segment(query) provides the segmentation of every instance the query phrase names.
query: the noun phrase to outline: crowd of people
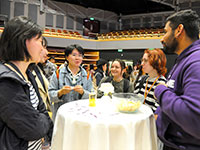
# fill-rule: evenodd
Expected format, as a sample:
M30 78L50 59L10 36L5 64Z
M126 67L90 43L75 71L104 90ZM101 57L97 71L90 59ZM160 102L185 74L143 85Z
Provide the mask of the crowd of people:
M47 40L42 35L42 28L26 17L22 16L18 16L8 21L0 38L0 103L0 149L17 150L29 150L50 149L53 126L57 111L61 105L72 101L89 98L89 93L95 90L99 99L105 94L101 90L101 86L105 83L110 83L114 89L114 93L135 93L144 97L144 104L150 107L154 114L157 127L158 137L163 145L160 150L200 150L200 130L198 127L200 124L199 114L200 116L200 98L198 94L200 90L200 62L199 17L195 11L189 10L184 10L175 13L167 18L164 30L165 34L161 40L163 46L163 50L157 48L145 50L141 61L134 66L127 66L123 60L119 59L114 59L109 66L108 60L100 59L97 63L97 69L92 64L88 70L82 66L84 50L79 44L70 45L65 48L65 56L66 62L60 67L56 66L53 57L48 59ZM164 53L175 53L178 55L174 66L167 77L165 75L167 71L166 66L167 59Z

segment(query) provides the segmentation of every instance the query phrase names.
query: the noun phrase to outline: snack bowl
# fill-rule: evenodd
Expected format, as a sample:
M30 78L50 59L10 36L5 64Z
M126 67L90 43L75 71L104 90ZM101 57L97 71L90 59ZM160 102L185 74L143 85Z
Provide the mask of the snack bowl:
M119 112L128 113L133 113L137 111L140 107L144 101L144 97L133 93L114 93L112 96L113 101L116 106L116 107Z

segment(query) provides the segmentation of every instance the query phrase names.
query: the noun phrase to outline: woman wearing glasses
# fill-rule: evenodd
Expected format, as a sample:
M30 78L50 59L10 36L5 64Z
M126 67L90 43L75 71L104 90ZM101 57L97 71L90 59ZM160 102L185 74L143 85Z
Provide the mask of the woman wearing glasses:
M145 50L143 57L141 61L142 68L144 73L148 74L149 75L145 76L140 77L140 78L136 84L134 91L134 93L141 95L143 95L145 100L144 103L147 105L155 112L158 106L159 106L158 102L154 97L154 90L157 85L161 83L165 83L166 81L165 77L164 76L167 71L166 66L166 57L164 53L161 49L155 49L151 50L147 49L148 50Z
M72 101L80 99L85 99L89 98L89 94L93 88L92 83L91 76L88 80L87 76L87 72L81 66L83 58L84 52L83 48L81 46L74 44L76 45L71 45L65 48L65 56L67 61L67 65L65 65L58 70L52 75L49 86L49 89L48 89L51 101L54 103L53 110L53 119L55 119L55 116L58 108L63 104Z

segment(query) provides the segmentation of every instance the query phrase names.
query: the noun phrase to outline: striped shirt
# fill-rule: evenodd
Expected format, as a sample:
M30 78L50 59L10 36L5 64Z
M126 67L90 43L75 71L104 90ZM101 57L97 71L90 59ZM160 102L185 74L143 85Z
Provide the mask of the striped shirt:
M166 79L165 77L161 75L152 87L151 90L150 88L151 86L154 82L156 80L156 76L155 78L149 78L148 81L148 85L147 83L147 79L146 81L141 88L142 89L139 89L139 85L142 78L141 76L136 84L135 88L134 93L144 96L145 92L145 88L147 84L147 91L149 91L145 100L145 104L149 106L153 111L154 113L159 105L158 100L157 101L154 97L154 91L157 85L161 83L166 83ZM150 91L148 90L150 89Z
M30 92L30 100L33 107L37 110L37 108L39 104L39 99L35 91L35 90L30 82L28 82L28 84ZM40 138L39 140L31 141L28 142L28 150L41 150L42 144L42 142Z

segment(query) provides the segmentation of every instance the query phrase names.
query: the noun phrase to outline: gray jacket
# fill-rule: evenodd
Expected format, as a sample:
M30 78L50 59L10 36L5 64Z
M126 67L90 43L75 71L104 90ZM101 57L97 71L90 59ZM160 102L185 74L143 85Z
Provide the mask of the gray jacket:
M49 81L50 81L52 74L56 71L57 67L57 65L53 63L48 60L47 61L45 67L44 65L45 76L48 80Z

